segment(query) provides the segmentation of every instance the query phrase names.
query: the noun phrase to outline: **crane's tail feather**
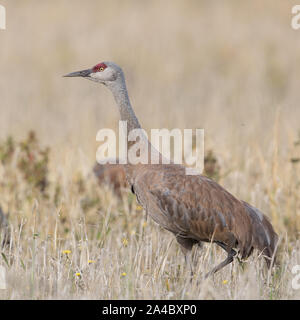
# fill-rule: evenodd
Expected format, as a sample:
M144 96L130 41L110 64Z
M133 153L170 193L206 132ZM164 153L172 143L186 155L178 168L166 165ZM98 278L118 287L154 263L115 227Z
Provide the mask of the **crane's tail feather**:
M252 237L252 244L253 248L258 249L262 254L265 258L268 267L272 267L276 261L275 262L278 240L278 236L274 230L272 225L267 217L260 211L258 209L243 201L243 203L251 219L252 223L253 230Z

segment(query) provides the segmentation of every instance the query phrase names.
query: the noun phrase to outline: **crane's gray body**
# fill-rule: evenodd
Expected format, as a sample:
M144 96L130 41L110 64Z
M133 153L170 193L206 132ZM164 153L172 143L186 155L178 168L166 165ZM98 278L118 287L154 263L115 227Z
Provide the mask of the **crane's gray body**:
M189 262L189 254L194 244L198 244L202 242L213 242L219 245L228 253L228 257L208 274L216 272L232 261L234 256L239 253L242 258L248 257L254 249L258 249L265 257L269 267L274 260L275 251L278 237L266 216L257 209L247 203L237 199L213 180L201 175L186 175L185 167L174 164L164 164L160 161L160 164L130 164L124 165L127 179L137 197L138 201L153 220L167 230L174 234L186 257ZM100 71L94 68L73 73L66 76L83 76L89 79L103 84L109 88L113 94L120 113L121 120L127 121L128 132L141 127L131 105L126 87L124 75L122 69L113 62L103 62ZM162 157L151 145L149 141L144 139L145 147L156 153L161 161ZM134 142L128 142L128 147Z

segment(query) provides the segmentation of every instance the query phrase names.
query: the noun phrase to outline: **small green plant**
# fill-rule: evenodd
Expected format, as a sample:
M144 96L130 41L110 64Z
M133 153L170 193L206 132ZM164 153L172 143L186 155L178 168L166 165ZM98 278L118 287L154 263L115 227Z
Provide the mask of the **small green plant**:
M0 160L3 165L5 165L11 162L12 158L16 148L15 143L12 137L10 135L3 144L0 145Z
M21 151L18 161L18 167L22 174L26 182L35 189L40 190L45 196L48 183L48 174L49 152L49 148L41 148L37 139L36 135L34 131L30 131L27 138L20 143L20 147Z
M49 148L43 148L41 147L34 131L29 131L27 138L23 141L16 143L12 137L8 137L0 146L0 161L3 166L7 167L11 165L13 161L14 157L16 157L16 161L17 167L27 185L29 185L33 190L41 192L47 198L48 176L49 152Z

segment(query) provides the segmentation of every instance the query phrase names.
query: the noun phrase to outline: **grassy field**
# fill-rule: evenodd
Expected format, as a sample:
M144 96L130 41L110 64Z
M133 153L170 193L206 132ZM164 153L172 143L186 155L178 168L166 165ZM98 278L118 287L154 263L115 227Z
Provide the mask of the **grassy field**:
M0 205L7 217L9 227L8 244L1 249L0 265L6 269L7 290L0 290L0 299L266 299L299 299L300 291L292 288L292 267L300 263L300 106L299 76L300 72L300 31L291 29L291 9L295 2L286 0L220 1L214 0L192 1L87 1L72 0L32 1L1 0L7 11L7 29L0 32ZM236 196L261 209L271 220L280 237L279 266L269 273L256 253L241 265L237 260L208 280L203 279L203 275L226 256L212 244L194 251L197 272L192 282L187 281L189 274L182 254L172 235L148 219L130 192L125 190L120 199L108 185L99 186L92 172L97 150L96 133L101 128L117 128L119 114L109 91L89 81L62 78L62 74L87 68L105 60L116 61L124 70L132 103L143 127L147 130L154 128L205 128L205 150L212 150L220 166L219 183ZM5 238L5 227L0 237ZM32 129L36 134L27 136Z

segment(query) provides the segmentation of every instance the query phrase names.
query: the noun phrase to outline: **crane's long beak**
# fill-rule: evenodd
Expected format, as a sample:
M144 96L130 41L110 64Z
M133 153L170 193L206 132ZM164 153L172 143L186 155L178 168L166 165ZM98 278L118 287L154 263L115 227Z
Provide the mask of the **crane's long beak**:
M92 69L87 69L85 70L79 71L70 73L63 76L64 77L85 77L89 76L92 72Z

